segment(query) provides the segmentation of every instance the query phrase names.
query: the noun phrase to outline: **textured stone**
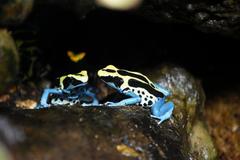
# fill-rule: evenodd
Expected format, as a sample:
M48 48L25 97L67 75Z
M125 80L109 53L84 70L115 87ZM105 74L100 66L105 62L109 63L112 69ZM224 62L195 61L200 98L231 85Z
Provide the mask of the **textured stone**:
M18 73L19 67L19 56L14 42L10 34L7 30L3 29L0 29L0 93L9 83L14 81Z

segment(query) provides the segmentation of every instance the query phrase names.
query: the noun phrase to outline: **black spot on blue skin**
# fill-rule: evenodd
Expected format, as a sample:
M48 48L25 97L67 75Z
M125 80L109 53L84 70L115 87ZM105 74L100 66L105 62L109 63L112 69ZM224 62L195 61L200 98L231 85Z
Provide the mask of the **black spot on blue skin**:
M138 87L143 88L149 92L151 94L157 96L155 97L160 97L160 98L164 97L164 94L161 92L156 90L147 84L140 82L134 79L129 79L128 84L129 86L137 88Z
M143 96L139 95L140 98L143 98L141 97Z
M148 101L148 105L152 105L154 103L152 101Z
M133 92L136 90L132 89L132 93Z

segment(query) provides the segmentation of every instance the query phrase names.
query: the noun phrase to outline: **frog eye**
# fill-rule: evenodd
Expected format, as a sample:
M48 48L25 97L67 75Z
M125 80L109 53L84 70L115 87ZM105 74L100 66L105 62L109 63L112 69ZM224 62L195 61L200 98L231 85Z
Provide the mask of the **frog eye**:
M112 73L115 73L116 71L112 69L101 69L104 71Z
M124 83L123 79L117 76L114 77L110 76L104 76L106 77L102 77L101 79L106 82L109 83L107 82L114 84L116 88L117 87L120 88L120 86Z

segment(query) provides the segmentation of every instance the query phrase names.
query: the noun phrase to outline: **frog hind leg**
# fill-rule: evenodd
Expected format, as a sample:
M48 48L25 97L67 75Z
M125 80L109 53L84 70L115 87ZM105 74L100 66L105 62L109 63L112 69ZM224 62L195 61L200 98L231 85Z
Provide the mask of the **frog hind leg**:
M91 89L89 89L85 91L83 95L86 96L91 97L93 99L91 103L86 103L80 104L85 107L92 106L100 106L100 105L95 93L93 93Z
M141 98L135 94L131 92L126 92L128 93L122 93L127 95L131 97L123 100L122 100L119 102L113 103L115 102L107 102L104 104L110 107L116 107L120 106L119 107L123 106L132 105L136 105L136 104L141 102Z
M80 86L76 91L75 89L75 93L71 93L71 89L65 90L64 89L62 93L66 94L65 95L65 100L57 99L51 104L58 105L66 105L71 106L76 104L79 103L84 107L93 106L99 106L99 103L96 94L92 91L95 91L91 88L86 87L86 85L84 86ZM88 101L89 97L91 98L91 101Z
M151 108L152 115L150 116L152 117L160 120L159 124L163 122L165 120L169 119L171 117L174 107L174 106L173 102L169 101L171 102L164 103L164 99L157 101Z
M52 94L57 94L61 95L63 93L62 90L58 89L54 89L48 88L49 89L44 89L43 93L40 100L40 104L38 104L35 108L35 109L46 108L50 106L51 105L47 103L49 95Z

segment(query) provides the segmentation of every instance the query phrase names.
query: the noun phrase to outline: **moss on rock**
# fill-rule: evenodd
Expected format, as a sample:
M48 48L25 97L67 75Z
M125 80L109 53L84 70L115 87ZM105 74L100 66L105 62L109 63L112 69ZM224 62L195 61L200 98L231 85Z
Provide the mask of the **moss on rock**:
M24 21L31 11L33 6L33 1L35 0L7 0L3 2L1 2L0 9L0 24L5 25L15 25L20 23Z
M16 48L14 41L11 36L9 32L5 29L0 29L0 93L10 82L14 81L19 69L19 55Z

